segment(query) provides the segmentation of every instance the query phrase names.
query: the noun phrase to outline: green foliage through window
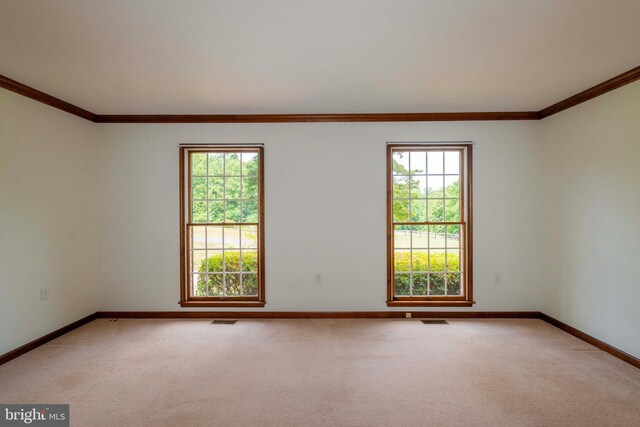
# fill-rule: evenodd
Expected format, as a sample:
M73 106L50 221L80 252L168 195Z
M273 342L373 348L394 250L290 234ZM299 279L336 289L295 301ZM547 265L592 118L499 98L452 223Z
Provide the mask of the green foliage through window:
M464 217L462 213L461 162L464 151L457 149L422 149L408 146L405 150L400 149L391 151L392 173L392 212L394 252L393 296L462 296L462 286L461 255L464 251L463 242Z
M258 256L256 250L239 251L237 250L228 250L223 253L220 251L207 259L203 259L200 264L197 277L195 292L197 296L240 296L257 295L257 283Z
M258 154L253 152L204 153L194 152L191 156L192 173L191 184L192 210L192 219L193 223L214 222L227 222L231 223L258 222L258 211L259 183L258 179L259 159Z
M458 253L448 253L445 258L445 252L419 253L414 252L412 257L410 251L396 251L394 255L395 274L394 281L394 292L396 296L445 295L445 287L447 290L446 295L460 295L460 283L461 273L459 269L460 259ZM446 274L445 271L445 261L446 263Z

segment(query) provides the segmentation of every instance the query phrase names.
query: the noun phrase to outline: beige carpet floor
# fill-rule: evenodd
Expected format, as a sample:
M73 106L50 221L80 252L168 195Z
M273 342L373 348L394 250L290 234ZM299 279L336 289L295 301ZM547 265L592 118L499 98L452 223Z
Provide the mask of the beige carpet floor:
M449 325L426 325L410 319L240 320L234 325L213 325L209 319L181 320L98 319L0 367L0 403L70 403L73 426L301 426L305 425L390 426L640 426L640 370L631 366L537 319L515 319L449 320Z

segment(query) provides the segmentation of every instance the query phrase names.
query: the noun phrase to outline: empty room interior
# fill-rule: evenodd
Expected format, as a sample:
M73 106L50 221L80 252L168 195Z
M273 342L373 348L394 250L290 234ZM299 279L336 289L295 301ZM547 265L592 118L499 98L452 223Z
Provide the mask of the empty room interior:
M0 426L640 426L640 106L640 0L267 0L0 0Z

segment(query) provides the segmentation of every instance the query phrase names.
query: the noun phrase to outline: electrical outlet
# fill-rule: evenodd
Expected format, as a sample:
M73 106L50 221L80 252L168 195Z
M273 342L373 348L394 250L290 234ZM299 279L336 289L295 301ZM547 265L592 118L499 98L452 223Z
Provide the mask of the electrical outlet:
M49 288L41 288L40 291L40 297L41 301L48 300L49 298Z
M502 281L501 272L495 272L494 275L494 283L497 284L502 284Z
M315 273L314 279L314 283L319 284L323 283L322 282L322 273Z

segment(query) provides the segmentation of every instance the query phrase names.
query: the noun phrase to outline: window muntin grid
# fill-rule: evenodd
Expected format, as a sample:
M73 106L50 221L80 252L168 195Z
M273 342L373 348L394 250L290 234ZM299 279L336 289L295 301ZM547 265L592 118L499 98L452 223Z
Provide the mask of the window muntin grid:
M190 299L257 299L260 295L262 267L260 238L261 228L261 150L244 148L237 151L225 148L220 150L212 149L187 151L188 180L187 185L187 267L188 293Z
M467 228L464 198L465 194L464 172L466 151L464 147L431 147L393 147L390 152L391 158L390 178L391 192L390 220L393 231L391 237L391 299L461 299L465 298L466 280L465 273L466 256L465 245Z
M203 225L191 225L189 237L191 244L191 261L190 270L192 295L198 297L258 296L258 252L257 243L258 227L253 225L214 226Z
M189 152L190 176L189 198L191 202L190 217L190 223L253 223L258 222L259 188L259 152L242 152L217 153L207 152Z

